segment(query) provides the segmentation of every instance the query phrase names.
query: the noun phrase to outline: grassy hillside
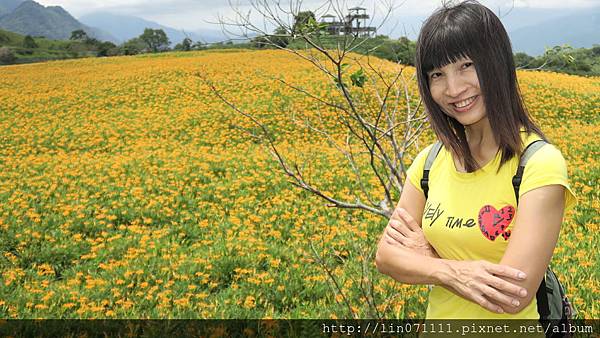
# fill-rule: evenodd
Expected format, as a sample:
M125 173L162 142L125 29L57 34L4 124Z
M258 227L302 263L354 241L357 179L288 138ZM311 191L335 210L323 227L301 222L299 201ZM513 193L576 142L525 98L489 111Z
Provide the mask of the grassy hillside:
M83 51L76 50L78 48L71 48L75 45L71 41L53 40L44 38L34 37L34 41L39 46L36 48L25 48L23 44L25 36L0 29L0 47L7 47L12 51L16 58L15 63L27 63L51 60L72 58L81 56Z
M326 96L334 89L309 64L280 51L225 51L213 51L74 60L0 68L0 254L0 318L325 318L348 317L350 310L360 317L372 317L361 286L371 284L377 309L388 318L424 318L428 287L402 285L376 272L373 262L360 254L373 249L387 220L365 213L327 208L323 201L290 185L269 153L243 131L255 126L217 99L195 73L201 72L238 105L269 123L284 154L306 164L307 179L339 198L350 197L356 186L341 154L290 120L290 112L297 117L322 118L316 126L326 128L342 143L345 135L331 112L271 79L277 76ZM519 72L519 77L526 104L549 138L561 150L568 163L570 182L580 202L566 214L552 265L563 282L580 318L599 318L598 240L599 179L600 79L549 73ZM315 251L323 258L352 306L349 311L314 256ZM372 60L374 66L393 74L400 67L392 62ZM411 148L406 162L433 139L428 132L417 147ZM408 82L415 69L408 68L403 74ZM373 194L382 194L370 179ZM416 84L411 81L410 90L416 94ZM366 268L368 280L361 279Z

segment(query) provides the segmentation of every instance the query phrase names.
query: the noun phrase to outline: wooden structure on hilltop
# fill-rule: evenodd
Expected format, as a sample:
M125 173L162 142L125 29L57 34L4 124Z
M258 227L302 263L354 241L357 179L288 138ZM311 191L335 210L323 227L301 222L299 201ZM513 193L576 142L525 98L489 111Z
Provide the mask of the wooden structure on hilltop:
M367 26L367 20L371 17L366 13L366 9L361 7L349 8L349 12L342 21L337 21L334 15L327 14L322 16L320 23L328 23L327 30L330 35L346 35L373 36L376 34L376 28L374 27Z

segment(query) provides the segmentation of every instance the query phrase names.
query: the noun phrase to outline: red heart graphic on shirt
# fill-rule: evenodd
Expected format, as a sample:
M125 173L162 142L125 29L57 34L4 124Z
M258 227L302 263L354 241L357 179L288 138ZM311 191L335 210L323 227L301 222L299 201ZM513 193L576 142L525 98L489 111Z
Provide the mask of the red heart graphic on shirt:
M508 205L497 211L492 205L486 205L479 210L478 220L480 229L483 235L490 240L493 241L500 235L506 240L510 237L511 231L507 229L513 218L515 213L515 207Z

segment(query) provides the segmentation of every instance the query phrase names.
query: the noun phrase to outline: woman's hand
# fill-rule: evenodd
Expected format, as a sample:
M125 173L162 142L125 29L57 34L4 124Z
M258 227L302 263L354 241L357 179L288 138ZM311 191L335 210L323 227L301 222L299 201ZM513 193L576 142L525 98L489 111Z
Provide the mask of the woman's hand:
M385 230L384 237L386 242L392 245L399 245L417 252L423 255L439 258L435 250L426 239L420 226L405 209L396 207Z
M509 280L523 280L527 277L523 272L505 265L494 264L484 260L477 261L446 261L450 267L450 272L448 277L443 284L462 297L478 304L487 310L498 313L504 313L506 309L513 309L519 306L521 302L527 295L527 290L508 281Z
M497 313L504 313L517 308L527 296L527 290L510 281L525 281L526 275L521 271L505 265L494 264L484 260L474 261L461 261L441 259L442 264L435 273L436 284L440 284L459 296L475 303L490 311ZM410 215L407 211L398 207L394 212L384 232L383 240L390 245L399 246L430 257L439 258L435 250L427 241L420 226Z

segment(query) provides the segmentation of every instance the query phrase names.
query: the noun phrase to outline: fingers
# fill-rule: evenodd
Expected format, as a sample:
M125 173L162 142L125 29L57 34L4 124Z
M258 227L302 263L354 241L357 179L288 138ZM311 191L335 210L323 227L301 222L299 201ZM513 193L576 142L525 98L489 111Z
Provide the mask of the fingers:
M384 232L384 237L387 243L390 244L395 245L397 244L406 245L406 238L400 233L389 227L386 227L385 234Z
M414 241L411 237L411 233L409 229L400 222L396 220L390 220L387 227L386 226L385 232L389 238L398 243L406 247L414 247ZM397 244L395 243L389 243L392 244Z
M511 278L517 280L523 280L527 277L525 273L517 269L504 265L495 264L487 262L485 266L486 270L491 273L498 276Z
M527 297L527 290L524 288L509 282L501 278L493 276L487 281L487 284L491 286L495 289L504 293L505 294L512 295L516 297Z
M390 220L388 224L388 226L392 228L396 231L403 235L403 236L408 237L410 236L410 230L406 225L405 227L404 223L397 220Z
M478 304L488 310L497 313L509 312L522 304L522 297L527 297L527 290L520 286L514 284L505 279L511 278L520 279L525 274L517 269L512 268L508 266L495 264L482 260L480 261L465 261L458 263L459 268L457 278L453 284L453 288L466 298Z
M480 282L473 281L469 281L464 285L465 289L465 294L473 301L489 311L497 313L503 313L505 312L503 308L500 304L504 304L508 307L514 307L512 298L505 295L491 287Z
M509 282L503 279L502 277L506 277L517 280L522 280L526 278L526 274L520 270L504 265L499 265L491 263L487 263L485 267L488 272L494 275L489 279L487 280L487 284L504 293L513 295L519 297L527 297L527 290L524 288Z
M490 286L484 285L481 290L484 294L486 298L492 301L496 304L497 308L495 312L504 313L499 311L503 309L498 305L502 304L508 307L516 307L520 305L520 303L518 299L509 296L505 294ZM500 310L497 309L500 308Z
M488 300L487 298L480 294L473 294L473 299L477 304L486 309L489 311L497 313L504 313L504 310L498 305Z
M405 209L401 208L397 208L397 210L398 214L411 231L416 231L420 230L420 226L419 225L416 221Z
M399 215L400 209L404 209L403 208L397 207L393 210L391 217L389 218L392 219L400 220L401 218L400 213Z

